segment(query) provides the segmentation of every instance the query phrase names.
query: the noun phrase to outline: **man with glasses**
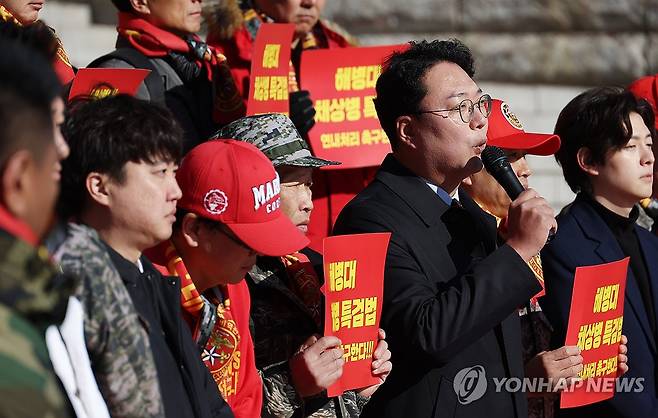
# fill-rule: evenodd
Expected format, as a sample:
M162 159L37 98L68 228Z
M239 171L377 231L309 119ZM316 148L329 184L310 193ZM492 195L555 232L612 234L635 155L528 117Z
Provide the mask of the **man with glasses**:
M539 252L555 222L552 209L534 190L524 191L510 206L508 222L509 234L506 245L497 246L495 219L483 211L459 186L463 179L483 169L480 155L486 144L487 118L491 110L491 98L483 93L473 80L473 58L468 48L457 40L412 42L410 48L389 57L377 84L376 107L381 124L390 139L393 152L386 157L374 181L341 211L333 234L392 232L386 260L381 327L387 330L387 338L396 366L365 408L362 417L488 416L527 417L527 402L523 393L498 390L492 378L523 377L518 309L542 288L526 262Z
M254 363L254 350L250 329L250 303L249 290L244 279L256 262L257 255L282 256L299 250L307 245L308 240L281 211L280 180L271 162L254 145L234 140L208 141L196 147L186 156L176 176L182 190L171 240L160 245L158 261L167 267L168 273L182 278L181 295L183 316L190 327L202 358L213 377L220 391L231 407L236 418L260 417L263 391L260 377Z

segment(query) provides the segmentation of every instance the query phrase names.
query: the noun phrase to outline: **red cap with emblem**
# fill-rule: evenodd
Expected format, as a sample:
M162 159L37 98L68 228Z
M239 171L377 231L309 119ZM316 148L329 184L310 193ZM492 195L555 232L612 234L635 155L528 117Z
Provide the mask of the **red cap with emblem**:
M658 74L655 75L643 77L631 83L628 89L638 98L645 99L652 107L655 117L655 126L658 130Z
M204 218L223 223L241 240L256 252L270 256L280 256L292 253L308 245L309 241L294 225L280 209L280 180L270 160L252 144L233 140L215 140L203 143L192 149L184 158L177 173L177 180L182 190L182 196L178 203L178 208L184 209Z
M560 139L558 135L552 134L529 133L524 130L521 122L511 110L508 104L498 99L493 99L492 104L492 111L488 119L487 145L493 145L503 149L520 150L525 150L527 153L537 155L552 155L560 148Z

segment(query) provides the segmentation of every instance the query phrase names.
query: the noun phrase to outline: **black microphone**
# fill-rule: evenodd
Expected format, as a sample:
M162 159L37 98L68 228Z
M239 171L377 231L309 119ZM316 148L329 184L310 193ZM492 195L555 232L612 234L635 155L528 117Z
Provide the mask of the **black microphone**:
M516 199L525 189L514 172L505 153L498 147L488 145L483 151L481 157L485 168L497 182L501 185L512 201ZM547 238L547 242L551 241L555 235L555 231L551 228Z
M515 200L525 189L518 179L512 168L506 155L501 149L495 146L486 146L481 155L484 167L503 188L510 198L511 200Z

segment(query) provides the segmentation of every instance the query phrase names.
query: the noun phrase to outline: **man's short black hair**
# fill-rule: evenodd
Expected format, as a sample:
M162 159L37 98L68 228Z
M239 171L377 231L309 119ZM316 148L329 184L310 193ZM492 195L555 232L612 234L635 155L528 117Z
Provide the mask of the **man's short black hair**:
M0 126L0 167L4 168L7 161L18 149L29 149L38 162L43 155L43 151L47 143L54 143L52 115L52 103L59 93L60 89L60 84L49 62L44 59L38 52L24 45L20 41L0 38L0 49L6 58L0 61Z
M131 0L112 0L112 2L115 6L120 12L133 13L135 12L130 1Z
M423 79L428 70L436 64L442 62L451 62L460 66L470 77L474 77L474 60L469 48L456 38L447 40L436 40L429 42L424 40L419 42L411 41L409 48L403 51L394 53L386 59L381 75L377 81L375 105L380 123L391 143L392 148L396 150L398 143L396 133L396 120L399 116L411 114L420 111L419 106L428 91Z
M125 180L124 166L129 162L137 163L141 162L154 163L159 160L170 162L178 162L182 154L182 131L169 110L160 106L126 95L118 95L111 97L79 103L73 106L63 128L63 133L70 147L70 155L62 164L62 190L58 207L60 213L65 219L78 216L82 213L87 195L85 183L87 176L92 172L96 172L106 174L119 183Z
M591 183L587 174L578 166L577 155L579 149L584 148L589 150L591 164L604 165L608 154L622 149L628 142L632 135L632 128L629 115L634 112L640 115L652 135L655 139L654 113L649 103L643 99L638 99L630 92L620 87L599 87L585 91L570 101L560 113L556 122L555 131L561 138L561 146L555 157L562 168L565 179L571 189L575 193L582 191L592 193Z

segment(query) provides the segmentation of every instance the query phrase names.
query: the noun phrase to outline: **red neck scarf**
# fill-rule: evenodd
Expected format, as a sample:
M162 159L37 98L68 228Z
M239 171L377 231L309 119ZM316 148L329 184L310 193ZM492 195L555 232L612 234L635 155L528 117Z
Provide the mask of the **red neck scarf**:
M179 36L173 33L155 26L149 22L131 13L119 12L117 30L121 36L128 40L132 47L136 49L147 57L165 57L172 51L192 56L193 52L188 42ZM199 67L204 66L206 67L209 80L212 81L212 73L220 58L212 48L207 46L203 58L204 59L196 58L196 63ZM202 40L196 35L190 33L190 38L194 41L202 43Z
M29 225L13 216L4 206L0 205L0 229L1 229L35 247L38 245L38 238Z
M172 241L170 240L161 243L145 252L146 256L157 265L164 267L159 269L161 273L179 277L181 284L181 305L183 309L183 314L191 329L195 340L198 334L197 323L203 307L204 302L195 286L185 265L174 246Z
M208 79L213 85L213 116L216 122L224 124L243 116L246 110L234 80L231 75L225 56L206 44L197 35L189 34L189 41L156 26L133 14L120 12L117 29L120 35L126 39L137 50L148 57L166 57L171 51L184 54L191 58L199 68L205 67ZM196 49L191 46L192 42L198 45L200 51L197 55ZM197 56L203 54L202 58Z
M247 308L243 312L242 322L238 324L229 299L230 292L226 285L218 286L223 298L223 301L212 295L212 291L207 292L210 301L217 306L216 312L216 321L202 353L201 357L216 383L221 394L232 408L242 408L242 396L250 397L249 389L241 393L246 381L253 381L257 375L253 361L245 361L247 356L253 356L253 346L249 337L248 322L249 324L248 292L246 284L242 283L244 293L241 302ZM195 286L183 261L177 252L171 241L160 244L159 250L164 250L167 269L170 275L178 276L181 282L181 301L185 314L186 319L193 330L193 337L196 341L200 324L199 318L204 302ZM253 405L247 408L250 412L246 416L253 416L256 410L260 411L260 402L251 401ZM259 385L253 386L253 382L250 387L258 394L262 391Z

